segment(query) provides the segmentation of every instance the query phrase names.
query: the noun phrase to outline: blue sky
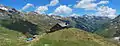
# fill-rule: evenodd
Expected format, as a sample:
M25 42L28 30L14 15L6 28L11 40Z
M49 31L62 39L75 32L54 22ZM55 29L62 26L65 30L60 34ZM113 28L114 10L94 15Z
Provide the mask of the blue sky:
M57 0L58 2L53 6L47 6L48 9L46 10L42 10L42 12L44 12L46 14L54 13L56 9L56 11L57 12L56 8L57 10L58 7L63 6L64 8L63 4L64 6L65 4L65 8L70 8L72 9L72 13L66 15L75 14L79 15L88 14L92 14L97 12L97 10L94 10L100 7L101 6L106 6L115 10L116 10L116 14L120 14L120 10L119 12L120 8L120 5L119 7L120 2L119 4L120 0L87 0L89 1L86 0ZM45 6L51 3L51 1L54 1L55 4L55 0L0 0L0 4L1 4L15 8L18 10L20 10L28 4L28 3L33 5L35 6L24 9L24 11L34 11L40 7L41 6ZM99 1L107 1L109 2L102 3L96 6L97 5L93 5L99 3L101 2ZM85 4L89 4L88 5L90 4L91 7L89 7ZM82 6L82 4L87 6L86 7ZM84 3L80 3L83 1L84 2ZM90 3L86 3L87 2L89 2ZM76 8L75 6L76 4ZM69 9L68 10L69 13ZM64 11L63 9L62 11ZM61 15L60 13L59 15ZM63 13L62 15L64 15ZM87 1L85 2L84 1Z

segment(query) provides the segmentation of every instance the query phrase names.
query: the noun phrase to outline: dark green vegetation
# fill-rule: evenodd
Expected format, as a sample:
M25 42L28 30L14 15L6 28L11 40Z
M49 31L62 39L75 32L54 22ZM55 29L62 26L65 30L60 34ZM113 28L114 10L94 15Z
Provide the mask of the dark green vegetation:
M37 34L37 25L34 24L26 20L21 16L19 15L14 14L11 16L5 16L9 18L1 19L0 20L1 27L3 27L7 28L11 30L17 31L23 33L25 35L27 35L27 37L31 37L28 35L31 34L32 35Z
M117 17L109 22L103 25L103 27L101 27L98 31L94 32L96 33L107 38L111 38L120 36L120 16Z

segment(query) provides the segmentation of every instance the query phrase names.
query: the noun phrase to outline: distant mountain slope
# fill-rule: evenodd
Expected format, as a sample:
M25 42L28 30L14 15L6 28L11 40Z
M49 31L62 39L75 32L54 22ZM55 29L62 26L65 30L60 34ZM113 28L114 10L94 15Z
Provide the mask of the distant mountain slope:
M40 31L44 31L44 32L48 30L53 26L57 23L55 19L54 21L54 19L49 17L46 15L38 14L34 12L30 12L26 13L20 12L13 8L10 8L6 6L2 5L0 5L0 22L1 26L3 26L12 30L15 30L23 33L27 33L27 32L31 34L36 34L34 33L38 32L38 29L40 33ZM53 24L54 22L54 25Z
M0 13L0 22L1 26L3 26L12 30L14 30L24 33L36 34L36 32L39 33L39 32L43 32L47 31L53 26L57 23L61 22L60 21L53 18L47 15L43 14L39 14L35 12L31 12L25 13L20 12L14 9L14 10L18 12L12 13L14 12L9 12L9 9L13 9L11 8L7 8L7 6L2 6L4 5L0 6L0 8L3 7L1 8L5 8L4 9L0 9L1 10ZM6 9L8 10L3 10Z
M107 17L95 16L84 15L84 16L76 18L73 18L74 22L75 20L77 24L76 23L76 28L78 28L91 32L93 32L102 27L101 25L103 25L103 24L108 22L110 19L111 21L111 19Z
M63 21L69 22L71 27L76 28L82 29L89 32L94 32L100 28L103 27L101 26L111 20L110 18L106 17L99 16L89 15L82 15L84 16L79 16L75 17L77 16L71 17L61 18L62 22Z
M37 42L35 42L33 46L43 46L41 45L46 46L44 45L48 46L46 45L51 46L118 46L114 44L105 40L105 39L97 35L86 32L85 31L73 28L69 28L71 29L65 29L51 33L43 35L43 37L39 39L41 40Z
M27 14L24 16L23 17L28 21L32 23L37 25L39 32L44 32L50 30L50 28L51 28L58 23L62 21L60 21L55 19L47 15L43 14L36 14L38 15L34 14L29 14L31 13Z
M2 16L1 14L0 18L1 17L0 21L0 25L9 29L17 31L24 33L28 33L27 32L31 34L35 34L35 33L37 29L37 25L36 25L32 23L27 20L24 19L21 15L17 14L10 14L10 15L8 13L5 13L6 14L8 14L9 15L4 15ZM1 13L4 14L2 11Z
M18 27L20 23L19 22L23 23L22 22L24 23L20 26L23 27L25 26L21 26L24 25L28 22L32 24L38 25L36 26L39 28L34 27L37 29L35 30L39 29L37 30L42 31L44 32L48 30L57 23L62 22L69 22L71 27L76 28L82 29L89 32L93 32L102 27L101 26L101 25L109 21L110 19L111 21L111 19L107 17L103 17L90 15L76 16L78 17L74 16L76 17L66 17L56 16L54 15L50 16L43 14L39 14L35 12L30 12L24 13L16 10L16 9L1 5L0 6L0 19L6 19L12 22L13 23L17 21ZM27 28L26 30L22 30L24 31L28 31Z
M116 37L120 36L120 16L117 17L109 22L103 25L104 26L97 31L95 32L98 34L105 37L109 38Z

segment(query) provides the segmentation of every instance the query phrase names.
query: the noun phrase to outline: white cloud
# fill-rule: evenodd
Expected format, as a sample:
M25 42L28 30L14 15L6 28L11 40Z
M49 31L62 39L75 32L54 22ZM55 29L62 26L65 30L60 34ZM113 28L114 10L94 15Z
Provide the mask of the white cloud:
M108 1L101 1L97 4L108 4L110 2Z
M58 4L59 2L59 0L53 0L50 2L51 3L47 5L49 6L54 6Z
M96 10L96 7L101 4L107 4L109 2L107 1L101 1L98 3L93 3L97 0L82 0L78 2L77 0L77 4L73 7L78 8L82 8L86 10Z
M116 15L116 10L109 7L107 6L101 6L101 4L108 4L110 2L106 0L106 1L104 0L97 3L95 3L96 0L80 0L80 1L77 1L77 4L74 7L76 8L82 8L86 10L95 10L97 12L93 14L97 16L104 16L104 17L108 17L112 19L115 18L117 15ZM100 5L98 6L98 5ZM100 7L99 6L100 6Z
M52 13L47 14L50 16L54 14Z
M59 0L51 0L50 4L48 4L44 6L40 6L34 11L40 14L44 14L46 10L47 11L48 10L48 6L54 6L58 4L59 2Z
M116 14L116 10L111 8L107 6L102 6L98 8L97 7L97 11L96 15L99 16L103 16L108 17L112 19L116 17L117 15Z
M61 5L55 9L54 14L59 15L67 15L72 13L72 9L71 8L66 6L67 5Z
M80 16L80 15L74 13L69 16L73 16L72 17Z
M74 13L69 16L72 17L76 18L80 16L79 14Z
M28 3L21 9L24 10L25 10L30 7L34 7L34 5L29 3Z
M88 9L90 10L93 9L98 5L94 3L91 3L96 0L82 0L78 2L77 0L78 3L73 7L77 8L81 8Z
M44 12L48 10L48 7L46 6L40 6L34 11L41 14L46 13Z

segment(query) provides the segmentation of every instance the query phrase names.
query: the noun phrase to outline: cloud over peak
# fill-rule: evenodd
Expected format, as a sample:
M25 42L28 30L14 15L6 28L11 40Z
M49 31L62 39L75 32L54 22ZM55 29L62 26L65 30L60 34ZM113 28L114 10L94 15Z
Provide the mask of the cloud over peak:
M100 1L100 2L96 4L108 4L110 2L108 1Z
M70 15L72 17L76 17L81 15L74 13Z
M96 15L99 16L103 16L108 17L112 19L116 17L117 15L116 14L116 10L107 6L102 6L98 8L97 7L97 11Z
M77 1L78 3L73 7L78 8L82 8L86 10L96 10L96 7L101 4L106 4L110 2L106 1L101 1L98 3L93 3L97 0L80 0L82 1Z
M46 13L44 12L48 10L48 7L46 6L40 6L34 11L41 14Z
M61 5L55 9L54 14L62 14L66 15L72 13L72 9L69 7L65 5Z
M112 19L116 17L117 16L116 13L116 9L111 8L107 6L104 6L104 4L108 4L110 2L106 0L101 1L97 3L94 2L97 0L79 0L81 1L77 1L77 4L73 7L78 8L82 8L86 10L93 10L97 12L92 14L95 14L93 15L99 16L108 17Z

